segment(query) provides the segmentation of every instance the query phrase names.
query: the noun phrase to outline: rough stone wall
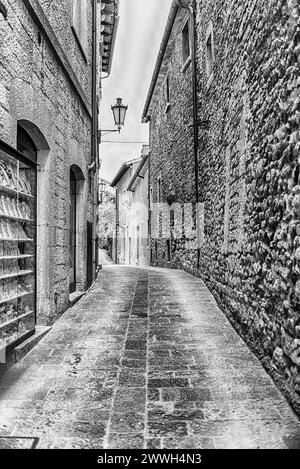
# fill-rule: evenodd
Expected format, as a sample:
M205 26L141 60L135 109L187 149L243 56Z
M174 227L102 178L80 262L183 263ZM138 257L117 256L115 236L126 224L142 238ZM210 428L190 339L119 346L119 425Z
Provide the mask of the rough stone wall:
M80 47L78 47L78 42L72 26L72 9L74 0L63 0L59 1L47 0L39 0L40 3L59 41L62 46L67 57L89 101L91 100L91 81L92 53L92 0L85 0L88 7L87 22L89 26L87 30L87 51L83 53Z
M38 322L45 324L52 323L68 306L69 287L69 180L70 168L73 164L81 178L79 182L78 219L78 289L84 289L86 281L86 222L93 219L93 197L89 192L87 165L90 159L91 149L91 120L48 43L38 29L21 0L4 0L8 13L7 19L0 15L0 137L12 146L16 148L17 132L17 124L21 121L32 137L39 151L38 158L38 251L37 275L38 279ZM50 2L40 2L48 19L54 30L79 82L89 98L91 85L90 53L87 64L84 60L71 30L71 19L70 2L54 0Z
M300 143L299 123L300 119L300 12L297 0L197 1L197 42L199 119L209 119L208 130L199 129L199 181L200 201L204 203L204 243L200 250L200 268L198 273L206 282L227 315L253 349L288 396L296 410L300 410L300 279L299 275L300 223L300 187L299 183ZM191 163L192 153L188 147L167 154L166 141L174 134L166 125L162 111L156 108L151 123L151 184L155 186L155 177L161 172L163 184L163 197L172 178L172 190L180 201L185 201L180 191L185 189L189 199L192 178ZM186 78L176 65L176 46L171 62L172 66L171 89L174 124L183 137L186 133L186 127L179 118L185 113L191 121L191 106L185 95ZM196 251L183 250L179 247L173 254L172 267L182 266L188 270L195 271ZM213 28L213 77L209 80L207 73L206 45L207 33ZM163 253L159 251L157 265L166 265ZM175 160L181 157L181 165Z
M188 125L192 125L193 100L191 92L192 88L191 63L183 70L184 63L182 53L181 28L188 16L182 23L178 25L172 54L168 64L169 87L170 93L170 108L166 113L167 99L167 75L164 80L158 95L151 119L150 128L150 146L151 150L150 163L150 184L153 204L158 204L158 178L161 182L161 202L165 202L169 198L171 204L172 199L177 203L195 202L195 188L193 142L193 129ZM151 252L152 264L169 267L186 267L188 256L194 254L187 251L184 237L176 240L172 239L172 262L168 261L166 255L166 240L160 236L153 237L152 232ZM162 231L162 217L159 210L151 215L151 222L152 226L158 225L158 231Z
M138 177L138 183L133 193L131 192L132 207L130 212L128 236L131 238L131 254L129 259L130 265L141 265L145 266L149 265L148 227L148 171L146 170L142 179Z
M130 211L132 204L132 197L131 193L127 189L128 185L137 167L139 160L134 160L136 161L130 163L127 171L118 182L117 186L118 208L118 217L117 221L118 225L118 238L117 242L118 250L118 263L123 264L129 264L129 233L130 215Z

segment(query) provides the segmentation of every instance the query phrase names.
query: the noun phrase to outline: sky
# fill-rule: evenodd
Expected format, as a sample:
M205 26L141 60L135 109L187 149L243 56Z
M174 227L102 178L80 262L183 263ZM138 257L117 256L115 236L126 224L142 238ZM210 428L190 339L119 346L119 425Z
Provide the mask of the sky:
M149 124L141 124L141 118L157 57L172 0L120 0L120 9L119 13L120 19L110 76L102 81L102 97L100 113L100 129L115 129L111 107L115 103L117 97L123 98L123 103L128 105L128 109L125 124L120 133L113 133L102 136L102 143L100 147L100 157L102 161L100 172L100 177L111 181L123 162L140 156L142 144L148 144ZM141 143L120 143L122 142L143 142ZM116 143L104 143L106 141Z

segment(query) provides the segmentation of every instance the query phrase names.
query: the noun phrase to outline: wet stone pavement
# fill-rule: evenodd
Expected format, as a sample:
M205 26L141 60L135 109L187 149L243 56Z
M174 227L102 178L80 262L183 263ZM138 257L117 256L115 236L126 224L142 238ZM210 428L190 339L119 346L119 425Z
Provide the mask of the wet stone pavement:
M150 268L146 269L111 265L103 268L93 289L60 319L45 338L18 364L13 366L0 381L0 447L75 448L131 448L203 449L208 448L300 448L300 422L258 361L222 314L203 282L182 271Z

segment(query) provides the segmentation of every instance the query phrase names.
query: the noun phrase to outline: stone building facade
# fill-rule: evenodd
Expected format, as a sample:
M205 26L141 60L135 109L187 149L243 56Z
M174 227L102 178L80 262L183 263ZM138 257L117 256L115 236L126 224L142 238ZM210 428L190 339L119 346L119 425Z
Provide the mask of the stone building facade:
M142 151L142 155L139 163L128 185L127 190L131 194L130 199L131 199L129 220L127 237L128 249L128 261L130 265L146 266L150 265L149 232L149 176L148 167L149 147L144 144Z
M184 268L204 279L225 313L259 357L299 412L300 406L300 195L299 175L300 153L300 7L298 0L198 0L190 1L173 1L143 115L144 121L150 121L150 188L154 204L158 203L171 207L170 234L164 237L160 226L151 233L152 261L154 265ZM183 230L181 236L175 236L174 219L185 228L190 223L192 235ZM163 209L159 209L151 217L162 219Z
M114 231L113 246L113 260L118 264L129 264L129 235L130 214L132 203L131 194L128 190L128 186L140 162L140 158L136 158L123 163L111 183L111 187L115 188L116 192L116 215L115 219L116 223Z
M89 0L2 0L0 4L0 139L13 148L17 148L19 130L28 135L37 151L37 323L50 326L68 306L70 286L73 282L73 290L81 291L86 289L95 276L96 264L96 235L97 179L98 158L97 151L97 102L100 98L100 82L101 70L108 72L113 32L101 36L107 24L106 13L115 18L117 14L118 0L111 0L104 2ZM98 29L93 46L93 19ZM73 228L71 222L70 203L74 205ZM74 242L70 234L73 229Z

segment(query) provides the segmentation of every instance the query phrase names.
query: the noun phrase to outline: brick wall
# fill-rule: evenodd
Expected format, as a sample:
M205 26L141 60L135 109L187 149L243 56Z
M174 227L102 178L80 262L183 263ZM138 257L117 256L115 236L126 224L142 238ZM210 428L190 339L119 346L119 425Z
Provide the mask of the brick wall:
M239 0L197 1L197 78L199 113L198 119L209 119L208 129L199 129L199 186L200 202L204 204L204 242L200 250L200 268L197 272L197 249L187 249L184 237L179 240L172 240L172 261L167 263L164 239L152 239L153 264L180 267L199 275L205 280L226 314L258 355L298 410L300 406L300 264L300 223L299 158L300 140L299 125L300 115L299 82L300 45L299 6L297 0ZM171 109L165 114L164 102L166 81L162 84L156 105L151 116L151 182L154 202L157 201L157 178L161 176L162 202L170 195L172 200L179 203L195 202L193 154L192 110L191 66L182 72L181 34L177 34L172 55L168 63ZM213 76L208 76L207 57L209 34L212 30Z

